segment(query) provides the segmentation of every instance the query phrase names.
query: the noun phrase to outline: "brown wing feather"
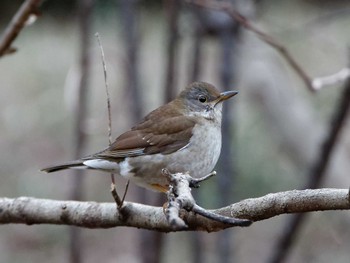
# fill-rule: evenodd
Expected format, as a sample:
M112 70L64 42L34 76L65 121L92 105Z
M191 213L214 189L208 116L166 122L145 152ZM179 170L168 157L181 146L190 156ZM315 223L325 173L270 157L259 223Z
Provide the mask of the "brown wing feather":
M172 107L164 107L164 106L157 109L146 116L142 122L134 127L130 130L120 135L109 148L93 156L95 157L104 158L117 158L130 157L148 154L154 154L158 153L169 154L184 147L188 144L192 134L192 129L196 122L191 118L185 117L177 111L172 109Z

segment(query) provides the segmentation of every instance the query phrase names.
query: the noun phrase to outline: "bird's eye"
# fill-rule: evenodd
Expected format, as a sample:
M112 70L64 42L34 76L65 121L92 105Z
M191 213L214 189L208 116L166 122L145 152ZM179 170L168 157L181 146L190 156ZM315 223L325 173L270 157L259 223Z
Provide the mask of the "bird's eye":
M202 103L208 102L207 101L207 97L203 95L201 95L198 97L198 101Z

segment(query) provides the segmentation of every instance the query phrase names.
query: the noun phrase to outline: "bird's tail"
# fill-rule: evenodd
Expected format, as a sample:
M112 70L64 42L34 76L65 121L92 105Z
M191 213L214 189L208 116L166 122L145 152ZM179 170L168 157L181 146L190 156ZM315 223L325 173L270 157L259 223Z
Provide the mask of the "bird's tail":
M63 164L52 166L45 168L44 168L40 170L49 173L58 171L73 168L84 169L88 167L83 164L83 160L76 160L74 161L68 162Z

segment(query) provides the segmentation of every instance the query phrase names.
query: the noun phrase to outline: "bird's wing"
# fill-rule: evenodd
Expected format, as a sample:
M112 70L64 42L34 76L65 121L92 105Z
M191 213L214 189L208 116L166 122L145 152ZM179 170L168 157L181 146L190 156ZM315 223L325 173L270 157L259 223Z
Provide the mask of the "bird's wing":
M120 135L113 143L110 147L101 152L94 155L94 158L114 159L116 158L131 157L149 154L155 154L160 153L165 154L169 154L186 147L189 143L192 134L192 130L195 124L194 120L176 112L169 112L166 114L162 114L162 107L149 114L144 120L144 121L134 127L130 130Z

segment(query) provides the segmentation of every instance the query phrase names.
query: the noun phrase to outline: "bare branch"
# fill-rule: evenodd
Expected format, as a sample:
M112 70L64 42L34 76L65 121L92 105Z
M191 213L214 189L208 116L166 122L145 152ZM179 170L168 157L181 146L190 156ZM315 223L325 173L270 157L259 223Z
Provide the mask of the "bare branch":
M169 1L165 1L165 8L167 12L168 22L167 38L166 51L167 57L165 78L164 97L166 102L170 101L174 98L176 93L177 67L177 60L178 62L177 54L179 38L179 33L178 22L180 14L181 5L181 1L177 0L171 0Z
M314 92L322 88L322 87L331 85L337 82L344 81L349 77L349 73L342 72L340 77L339 73L334 75L338 75L336 78L332 77L329 81L328 77L324 78L316 78L313 80L305 71L302 67L293 57L290 53L289 50L276 39L261 30L257 27L248 19L242 15L237 11L235 9L231 2L227 1L198 0L188 0L188 2L202 7L221 11L226 12L230 17L236 21L243 27L253 32L262 40L277 50L280 54L287 62L291 67L300 77L304 82L306 86L310 91Z
M108 133L109 145L113 144L112 143L112 138L111 134L112 126L111 113L110 98L108 85L107 72L107 67L105 61L105 57L103 47L101 43L100 37L98 32L96 32L95 35L97 39L100 49L104 75L105 87L106 96L107 102L108 120Z
M31 16L34 15L36 16L38 12L38 8L42 0L26 0L21 6L5 30L1 37L0 42L0 57L6 54L11 53L16 50L10 46L11 45L25 25L27 24Z
M105 87L107 105L108 119L108 136L109 146L111 146L112 142L112 134L111 136L112 128L112 124L111 109L110 98L108 81L107 76L107 68L105 60L104 50L101 41L98 31L97 33L96 31L95 36L97 39L100 49L104 75ZM115 200L118 209L119 209L123 206L123 202L126 194L127 193L128 185L127 186L123 197L121 200L116 190L115 179L114 174L112 173L110 174L111 180L111 189L110 191L114 200Z
M88 142L86 131L86 123L88 110L88 94L90 89L91 65L91 56L90 52L91 40L90 34L92 23L92 17L94 5L94 0L79 0L78 17L79 18L80 56L79 62L80 72L78 90L73 113L74 117L74 135L73 139L74 149L74 159L79 159L82 155ZM83 248L84 250L82 234L79 228L69 228L69 252L70 262L78 263L82 262ZM84 175L84 170L74 170L69 194L69 198L76 200L84 200L84 181L86 177Z
M343 68L338 72L328 76L314 78L312 81L312 86L313 84L314 89L318 90L321 89L326 86L330 86L335 85L341 83L343 83L346 79L350 78L350 68Z
M201 215L209 219L215 220L222 223L228 224L232 226L248 226L252 224L251 220L239 219L232 216L229 217L214 213L203 208L196 204L195 200L192 195L190 185L198 187L199 182L206 180L212 176L216 174L216 172L213 172L201 178L194 179L187 173L170 173L165 169L162 170L164 176L168 177L170 184L170 189L168 192L168 206L165 212L166 212L167 219L171 226L175 230L180 230L187 227L186 223L180 218L180 213L182 209L184 209L189 212L193 212L197 214Z
M25 197L13 198L0 198L0 224L4 224L17 223L30 225L35 224L46 224L73 225L88 228L108 228L120 226L126 226L168 232L174 231L170 226L166 219L162 207L156 207L135 203L125 202L121 212L123 215L116 209L114 203L79 202L77 201L62 201ZM210 211L216 214L229 217L245 218L254 221L264 220L281 214L331 210L350 210L349 193L348 189L326 189L306 190L295 190L271 194L258 198L247 199L228 206ZM185 230L202 230L210 232L222 230L232 226L215 221L209 219L191 212L183 211L182 218L188 226Z

